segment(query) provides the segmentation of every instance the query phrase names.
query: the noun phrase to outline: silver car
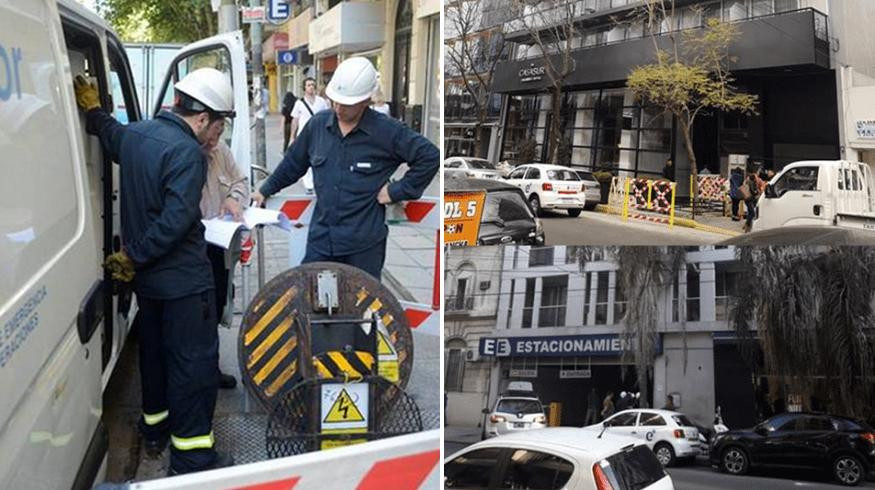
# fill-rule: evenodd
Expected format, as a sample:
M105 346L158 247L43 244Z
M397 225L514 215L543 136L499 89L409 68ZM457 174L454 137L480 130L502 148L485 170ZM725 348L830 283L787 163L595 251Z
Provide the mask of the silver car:
M484 434L486 438L522 431L545 428L547 424L543 406L538 398L525 396L502 396L497 400L494 410L490 412L484 428Z
M469 157L451 157L444 160L444 175L448 178L476 178L494 180L502 180L502 172L496 168L495 164L484 159Z
M583 182L586 199L586 209L593 209L601 200L601 184L593 178L592 173L587 171L577 170L576 172Z

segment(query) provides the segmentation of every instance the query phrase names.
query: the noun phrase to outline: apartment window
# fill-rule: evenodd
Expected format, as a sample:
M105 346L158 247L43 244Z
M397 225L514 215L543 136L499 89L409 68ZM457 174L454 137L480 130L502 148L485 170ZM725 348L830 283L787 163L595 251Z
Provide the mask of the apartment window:
M627 300L620 275L615 273L615 288L614 311L614 323L620 323L625 315L627 307Z
M566 246L565 253L565 264L573 264L578 262L578 257L581 252L583 247L577 246Z
M473 303L473 297L467 297L468 278L459 278L457 281L455 304L455 310L459 311L472 309Z
M679 293L680 289L679 285L680 279L680 275L675 271L672 282L672 315L671 322L679 322Z
M447 354L447 359L445 385L447 391L458 392L463 391L464 363L464 350L461 348L449 348Z
M532 247L529 251L529 267L546 266L550 266L554 265L554 247Z
M607 323L609 283L609 272L605 271L597 273L595 313L595 325L603 325Z
M775 12L785 12L797 10L799 9L799 0L775 0Z
M686 286L686 321L700 321L700 273L694 264L687 265Z
M563 276L549 277L544 278L541 297L541 304L538 325L540 327L560 327L565 326L566 307L568 292L568 275Z
M583 318L583 323L584 325L588 324L589 320L589 313L591 301L590 296L592 278L593 272L585 273L585 285L583 303L584 301Z
M753 0L751 6L751 16L755 17L774 14L775 12L775 7L774 0Z
M508 302L507 315L507 321L506 328L510 328L510 324L512 316L514 301L516 280L510 280L510 294Z
M724 10L723 19L726 21L735 21L744 19L748 17L747 4L747 0L724 0Z
M737 275L736 271L730 271L718 264L715 274L715 319L718 321L724 321L728 319L730 314L733 299L736 293Z
M534 307L534 299L536 280L535 278L526 278L526 286L524 300L522 323L521 328L532 328L532 319Z

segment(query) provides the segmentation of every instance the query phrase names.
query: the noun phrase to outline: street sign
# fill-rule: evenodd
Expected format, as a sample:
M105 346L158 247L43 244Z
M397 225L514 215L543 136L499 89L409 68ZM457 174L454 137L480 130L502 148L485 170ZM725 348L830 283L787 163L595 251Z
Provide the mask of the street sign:
M590 369L576 369L572 370L559 370L560 379L588 379L592 377Z
M537 369L510 369L509 372L510 377L525 378L537 378L538 374L537 373Z
M267 18L271 23L278 24L285 22L290 16L290 8L288 2L283 0L268 0L268 9Z
M266 8L262 6L255 7L241 7L241 15L243 23L261 23L265 22L266 16Z
M293 65L298 64L299 60L298 53L296 50L284 50L278 52L277 55L278 64L283 65Z

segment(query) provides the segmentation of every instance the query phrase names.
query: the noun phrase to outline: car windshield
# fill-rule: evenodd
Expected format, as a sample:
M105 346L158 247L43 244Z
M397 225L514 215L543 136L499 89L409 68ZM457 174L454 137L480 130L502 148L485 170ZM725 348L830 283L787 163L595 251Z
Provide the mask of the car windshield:
M695 425L684 415L673 415L672 418L679 426L688 427L694 427Z
M643 489L664 478L666 474L662 466L656 458L653 452L644 445L640 445L636 447L616 454L598 464L612 483L615 490L638 490Z
M573 171L569 170L546 170L547 180L560 181L579 181L580 179L577 173Z
M533 216L524 199L517 191L499 191L488 193L485 201L484 210L481 222L486 223L496 223L501 224L508 221L521 220L532 220Z
M509 413L522 413L526 414L543 413L542 405L539 401L527 399L501 399L496 408L496 412Z
M466 161L469 168L474 169L491 170L495 170L495 166L490 162L486 160L480 160L468 159Z

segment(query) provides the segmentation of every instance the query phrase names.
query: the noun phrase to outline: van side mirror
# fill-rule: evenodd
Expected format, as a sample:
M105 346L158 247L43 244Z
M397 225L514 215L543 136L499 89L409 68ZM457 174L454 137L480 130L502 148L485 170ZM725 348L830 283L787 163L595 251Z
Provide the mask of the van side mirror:
M778 197L776 192L774 188L771 184L768 184L765 189L765 193L764 194L767 199L774 199Z
M489 414L490 412L491 411L487 408L483 408L481 412L481 413L485 414Z

